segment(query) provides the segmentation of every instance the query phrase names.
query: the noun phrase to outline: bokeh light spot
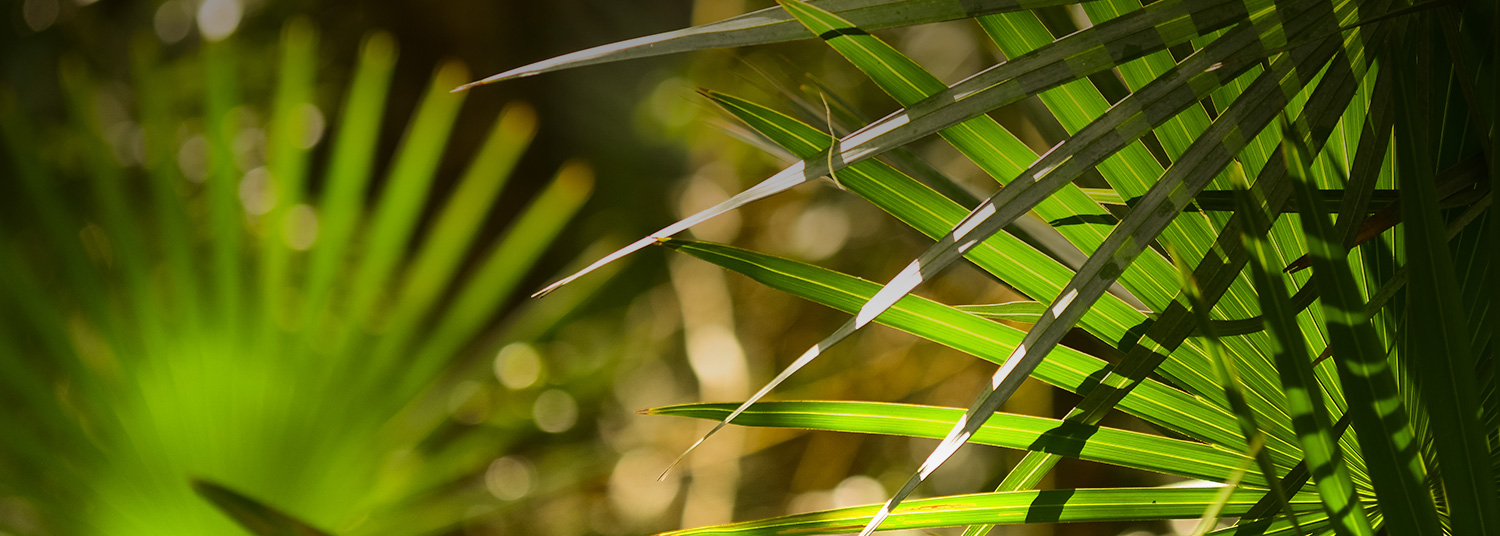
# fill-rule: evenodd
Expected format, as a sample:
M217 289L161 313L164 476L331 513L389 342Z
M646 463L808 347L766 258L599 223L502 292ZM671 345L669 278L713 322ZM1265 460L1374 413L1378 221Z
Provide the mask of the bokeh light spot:
M236 0L205 0L199 7L196 18L200 32L207 41L219 41L231 35L239 25L243 12L241 4Z
M643 447L629 451L616 464L609 481L609 499L615 510L625 518L638 522L652 519L661 514L676 498L681 484L678 472L670 472L659 482L656 477L671 463L672 458L650 448Z
M320 109L311 103L305 103L298 107L297 112L300 116L302 128L301 138L297 142L300 149L309 149L315 146L322 138L326 129L326 121Z
M291 209L286 216L286 221L283 228L283 238L288 246L295 250L302 251L310 249L316 241L318 234L318 221L315 210L310 205L300 204Z
M206 138L200 135L194 135L185 140L180 147L177 154L177 163L184 176L190 181L196 183L203 183L208 173L208 157L209 147Z
M59 6L57 0L26 0L22 7L24 21L28 28L34 32L40 32L50 27L57 19L59 12Z
M531 492L536 480L536 472L533 466L523 458L516 456L507 456L493 461L485 472L485 481L486 487L492 495L499 499L508 501L520 499Z
M801 256L808 260L822 260L839 251L847 241L851 230L849 218L846 212L840 207L825 204L813 206L802 212L796 220L790 236L792 248Z
M239 195L242 205L247 213L258 216L266 214L275 205L276 199L272 178L268 170L263 167L257 167L246 173L240 182Z
M153 28L158 38L166 44L176 43L186 38L192 29L194 16L192 7L188 2L181 0L170 0L161 4L156 11L153 18Z
M545 432L552 433L560 433L569 430L576 424L578 416L578 406L573 397L564 391L557 389L550 389L540 394L534 404L533 409L533 417L538 428Z
M542 364L539 354L531 345L524 343L513 343L502 348L495 358L493 365L493 370L496 377L503 385L512 390L524 389L533 385L539 380L542 374Z
M236 166L242 170L248 170L264 164L267 144L265 131L257 126L253 126L258 120L254 112L245 108L239 108L234 113L234 120L243 125L249 125L237 131L232 142L232 149Z
M837 508L849 507L882 502L887 498L886 492L883 486L875 479L864 475L854 475L843 480L835 487L832 493L833 506Z

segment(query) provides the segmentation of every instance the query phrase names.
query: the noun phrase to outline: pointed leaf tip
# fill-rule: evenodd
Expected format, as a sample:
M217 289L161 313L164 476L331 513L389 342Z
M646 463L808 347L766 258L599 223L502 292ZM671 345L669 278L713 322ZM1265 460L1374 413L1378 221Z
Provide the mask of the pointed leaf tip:
M614 252L602 258L581 270L573 274L555 282L532 294L531 298L539 298L601 267L654 243L662 239L654 234L641 239Z
M668 474L684 460L687 456L712 435L720 429L724 427L727 421L719 423L707 434L699 439L692 445L686 449L667 466L662 473L658 476L657 481L663 481Z
M461 93L478 86L487 85L493 82L494 77L483 79L463 84L452 89L449 93Z
M806 351L758 391L752 395L681 454L666 471L668 472L685 458L695 449L730 423L750 407L763 398L772 390L824 352L828 348L841 341L856 330L854 320L851 319L822 341Z
M492 84L506 79L506 75L510 73L510 70L505 73L502 73L460 85L449 92L452 93L460 93L479 86Z

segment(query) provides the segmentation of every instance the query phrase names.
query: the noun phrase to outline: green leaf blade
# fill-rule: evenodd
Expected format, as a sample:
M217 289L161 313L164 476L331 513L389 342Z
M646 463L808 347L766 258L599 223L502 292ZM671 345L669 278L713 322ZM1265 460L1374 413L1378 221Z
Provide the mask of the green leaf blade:
M1297 202L1303 207L1315 207L1302 215L1302 225L1307 235L1314 269L1320 279L1321 307L1327 326L1339 374L1353 417L1352 424L1360 437L1370 439L1359 443L1368 465L1389 531L1402 534L1439 534L1437 515L1432 496L1424 485L1425 474L1390 365L1364 313L1364 302L1356 286L1338 237L1325 216L1326 212L1311 185L1303 181L1296 181Z
M305 282L305 325L315 326L323 320L324 309L333 290L336 277L343 265L358 224L364 213L364 198L369 183L388 91L397 53L394 41L388 34L376 33L364 38L353 80L347 92L337 128L333 132L333 145L326 175L327 184L318 205L319 229L320 238L310 254Z
M315 528L275 508L221 485L209 481L196 479L191 482L193 490L201 497L211 503L223 513L236 521L244 529L258 536L328 536L328 533Z
M579 161L569 161L562 166L549 184L528 205L473 269L456 284L466 290L439 317L434 331L412 350L415 355L407 369L400 370L400 392L406 393L418 389L453 355L479 331L515 289L530 268L563 229L592 193L594 184L594 174L591 167Z
M513 104L505 108L494 122L490 134L473 159L458 185L436 217L431 229L406 270L384 335L372 359L372 366L383 367L406 347L451 281L482 227L492 205L536 131L536 114L529 106Z
M881 526L886 530L931 528L977 524L1002 525L1049 522L1132 521L1197 518L1217 498L1219 488L1104 488L1006 492L966 495L913 500L890 514ZM851 532L864 525L877 511L877 506L871 505L670 532L664 535L683 536L702 534L772 535L795 534L831 534ZM1239 490L1231 494L1223 509L1224 516L1237 516L1248 510L1259 497L1260 492ZM1316 497L1305 494L1293 498L1293 505L1300 511L1317 510Z
M868 76L903 106L911 106L947 89L940 80L888 44L838 16L797 0L783 0L783 6L799 20ZM1036 153L991 117L981 115L938 132L943 138L1000 183L1009 183L1037 157ZM1114 217L1075 186L1067 185L1037 205L1036 211L1046 221L1075 221L1080 223L1060 226L1056 229L1085 254L1093 252L1103 240Z
M1419 364L1413 367L1418 390L1425 407L1453 532L1460 534L1488 534L1500 532L1500 501L1496 495L1494 460L1480 417L1482 411L1465 315L1439 204L1434 177L1439 152L1432 150L1434 139L1442 140L1441 131L1428 127L1435 119L1428 105L1434 97L1432 65L1432 20L1417 19L1405 43L1419 52L1406 56L1405 70L1411 75L1397 83L1397 94L1405 104L1397 126L1398 164L1407 259L1410 272L1407 317L1409 333L1404 351Z
M449 94L443 89L466 76L467 69L455 61L439 66L404 136L365 234L365 247L354 276L354 294L349 299L348 309L354 319L352 327L373 324L381 309L377 307L381 292L398 264L414 231L437 170L437 166L463 98Z
M1252 255L1252 270L1268 332L1273 336L1270 350L1276 359L1293 424L1314 482L1336 533L1342 536L1367 536L1373 533L1369 520L1362 510L1324 403L1314 371L1283 281L1276 272L1269 244L1262 236L1245 234L1245 243ZM1306 177L1306 162L1300 150L1293 149L1284 152L1289 170L1299 177ZM1241 195L1240 212L1254 219L1266 220L1260 208L1250 202L1249 192ZM1289 140L1295 136L1284 136Z
M288 325L287 283L291 251L286 239L291 222L289 218L290 210L303 201L308 165L310 145L304 145L308 134L315 78L317 35L308 20L297 18L284 26L278 51L280 64L272 114L272 130L268 135L267 166L270 178L264 196L270 205L260 217L261 235L259 258L259 285L265 314L274 321L266 324L271 330L280 325ZM277 338L263 335L263 340L273 346Z
M854 163L836 175L841 186L863 197L930 238L939 238L960 222L968 211L964 207L878 161ZM1026 295L1037 300L1050 300L1058 295L1074 272L1007 233L997 233L966 252L965 257ZM704 92L708 97L755 130L800 157L806 158L828 147L833 142L827 135L808 125L752 102L715 92ZM1130 337L1130 332L1146 320L1146 316L1115 295L1108 295L1086 313L1081 323L1083 328L1104 341L1120 341Z
M880 288L876 283L794 261L719 244L672 239L664 241L664 245L740 273L767 285L845 312L853 312ZM908 296L875 321L998 363L1014 350L1023 335L1019 331L916 296ZM1237 448L1244 443L1231 415L1218 407L1152 380L1146 380L1121 402L1122 408L1149 421L1206 442ZM1105 362L1061 345L1037 370L1036 378L1075 392L1092 388L1096 379L1108 366Z
M706 49L765 44L818 37L805 29L780 8L771 7L716 22L594 47L512 69L460 87L455 92L480 85L578 67ZM972 17L986 14L1075 3L1071 0L848 0L822 0L815 4L853 21L859 26L873 30Z
M1085 460L1215 482L1225 483L1247 459L1242 454L1200 443L1105 427L1080 425L1057 420L1018 414L1001 413L992 418L974 437L973 443L1014 449L1042 451ZM801 429L930 438L940 438L963 413L963 409L888 403L841 401L780 401L757 403L741 414L734 423L741 426L797 428ZM721 420L734 408L734 404L700 403L651 408L649 414ZM1264 487L1264 481L1250 479L1251 486Z

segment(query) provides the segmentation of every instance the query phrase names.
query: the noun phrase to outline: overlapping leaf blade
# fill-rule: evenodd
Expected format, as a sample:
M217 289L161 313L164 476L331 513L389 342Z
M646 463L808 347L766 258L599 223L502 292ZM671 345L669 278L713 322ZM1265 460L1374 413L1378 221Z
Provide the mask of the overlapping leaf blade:
M1409 327L1405 349L1409 360L1421 355L1414 374L1427 415L1443 483L1452 531L1462 534L1486 534L1500 531L1500 499L1496 495L1493 458L1480 422L1480 406L1467 325L1438 202L1433 176L1441 152L1433 150L1441 130L1429 126L1442 116L1429 107L1434 95L1431 63L1420 59L1432 56L1431 20L1418 18L1404 43L1428 53L1409 56L1410 64L1402 66L1411 76L1398 82L1396 90L1407 105L1401 109L1404 128L1397 133L1398 163L1402 178L1400 186L1410 279L1407 286L1416 298L1408 301L1407 320Z
M965 495L913 500L887 517L883 527L890 529L916 529L971 524L1061 523L1096 521L1130 521L1197 518L1215 500L1220 491L1216 488L1105 488L1006 492ZM833 534L849 532L866 524L879 509L871 505L670 532L664 535L681 536L697 534ZM1238 516L1253 506L1261 492L1237 490L1229 496L1222 511L1224 516ZM1315 495L1303 494L1292 498L1293 507L1301 511L1317 510Z
M1244 455L1220 447L1113 428L1072 424L1058 420L1001 412L989 420L974 437L972 443L1016 449L1041 451L1085 460L1215 482L1226 482L1247 460ZM931 438L941 438L962 413L962 409L902 404L842 401L757 402L735 420L735 425L757 427L776 427ZM735 408L730 404L701 403L651 408L649 414L720 420ZM1264 482L1252 477L1246 484L1258 488L1266 487Z
M1270 349L1276 357L1279 371L1296 431L1315 485L1336 532L1341 536L1373 534L1368 518L1362 510L1333 427L1330 421L1310 358L1300 334L1283 281L1275 270L1267 241L1261 236L1246 234L1243 239L1253 258L1251 265L1263 312L1274 344ZM1288 169L1300 181L1306 181L1306 162L1298 144L1288 140L1283 153ZM1247 191L1242 193L1239 213L1250 219L1264 221L1266 217ZM1296 135L1287 135L1285 139L1296 140Z
M1364 314L1364 306L1336 235L1320 209L1314 209L1301 218L1309 241L1314 270L1320 274L1321 309L1326 320L1341 382L1348 400L1354 428L1359 436L1374 439L1359 443L1368 464L1375 490L1381 499L1381 508L1389 531L1405 534L1438 534L1437 515L1432 497L1423 484L1425 473L1386 354ZM1303 206L1320 207L1321 200L1312 193L1312 185L1298 181L1298 200Z
M506 71L460 87L455 92L479 85L577 67L705 49L764 44L817 37L817 33L810 33L779 7L771 7L716 22L600 46L563 55ZM817 2L820 8L835 12L871 30L974 17L986 14L1075 3L1070 0L827 0Z
M847 312L852 312L879 288L876 283L791 260L718 244L672 239L662 244L733 270L774 288ZM1022 337L1022 332L916 296L907 296L877 321L994 362L1009 354ZM1123 409L1148 421L1202 441L1236 449L1245 444L1231 415L1226 411L1153 380L1146 380L1120 402ZM1107 369L1105 362L1063 346L1053 353L1052 358L1038 367L1034 377L1074 392L1091 388L1095 381L1091 377ZM1291 454L1282 454L1284 461Z
M868 200L930 238L936 238L952 229L968 212L960 203L946 198L879 161L855 163L837 174L840 185ZM998 233L965 253L965 258L1028 296L1041 300L1055 297L1073 274L1071 270L1007 233ZM736 97L713 92L706 92L711 99L756 131L800 157L816 154L830 145L831 139L816 129L770 109ZM1081 327L1105 341L1117 340L1146 320L1146 316L1115 295L1106 295L1095 309L1091 309L1080 323Z
M1131 349L1119 367L1101 385L1108 387L1089 394L1070 415L1068 419L1083 422L1097 422L1118 396L1129 391L1132 382L1144 377L1162 363L1161 356L1178 347L1191 332L1192 318L1181 304L1175 301L1147 331L1142 343ZM1207 301L1216 301L1238 276L1248 257L1238 237L1242 235L1263 235L1271 230L1269 221L1251 219L1246 215L1237 215L1226 224L1212 250L1223 253L1205 257L1193 277L1202 282ZM1293 122L1300 136L1309 143L1322 144L1326 137L1316 138L1313 132L1325 132L1338 118L1338 102L1348 102L1349 93L1344 83L1321 84L1312 101L1318 105L1306 107L1302 113L1305 117ZM1254 187L1263 192L1266 211L1281 212L1291 194L1284 165L1273 159L1271 163L1263 167ZM1043 473L1056 462L1056 457L1041 453L1028 454L1002 485L1002 489L1023 489L1033 486Z
M884 89L904 105L910 105L942 90L943 86L937 79L881 41L835 15L795 0L785 0L784 7L815 33L821 36L874 79ZM1022 169L1017 159L1036 156L1025 145L987 116L980 116L943 130L941 134L960 151L1001 182ZM1112 219L1103 209L1075 187L1064 184L1060 192L1040 199L1036 206L1047 219L1083 218L1087 220L1099 218ZM746 401L745 405L752 404L796 371L858 329L872 317L862 311L860 315L806 352ZM1085 251L1092 251L1102 239L1102 224L1070 226L1063 234ZM714 428L689 448L690 452L735 416L735 411L727 420Z
M1249 454L1253 457L1269 489L1269 495L1275 498L1284 514L1295 521L1296 513L1292 510L1277 467L1264 447L1266 435L1257 421L1255 411L1246 403L1245 387L1232 357L1228 355L1222 343L1213 330L1210 318L1209 307L1204 300L1202 292L1185 263L1179 261L1178 266L1184 280L1182 290L1197 321L1198 329L1206 341L1215 372L1226 393L1231 409L1236 415L1242 434L1247 438ZM1222 507L1216 503L1214 511ZM1212 519L1207 513L1204 519Z
M1380 82L1369 76L1373 55L1426 59L1432 54L1383 48L1384 40L1431 6L1400 7L1389 1L1256 3L1094 2L1082 6L1096 25L1053 41L1034 15L1024 10L980 18L1012 59L946 89L934 86L926 73L872 36L860 19L790 0L785 9L845 55L907 108L832 143L829 135L754 105L716 94L711 97L802 160L728 202L678 223L597 262L589 270L725 211L826 174L931 237L949 231L937 247L945 256L925 256L859 308L869 282L723 246L667 240L665 244L846 312L858 306L857 318L797 360L791 371L869 321L888 323L1006 365L919 472L886 507L867 517L866 534L930 471L983 424L1005 395L994 388L1030 374L1062 381L1042 358L1075 323L1129 354L1097 384L1059 383L1087 397L1062 426L1093 423L1121 397L1141 411L1135 386L1154 391L1153 372L1208 400L1194 403L1225 417L1224 381L1206 373L1203 347L1183 340L1195 331L1152 247L1158 240L1198 264L1206 298L1200 336L1230 317L1256 327L1225 342L1231 365L1245 365L1246 417L1267 418L1276 467L1292 467L1289 490L1299 489L1312 472L1327 512L1304 508L1296 520L1272 519L1264 498L1245 510L1240 532L1369 534L1372 525L1420 534L1439 530L1416 442L1428 438L1427 416L1418 410L1414 435L1400 405L1415 403L1410 375L1424 376L1409 350L1401 352L1398 384L1381 348L1399 341L1403 320L1381 310L1407 281L1406 271L1390 272L1403 245L1376 240L1352 261L1345 258L1377 183L1390 188L1387 152L1393 104L1387 71L1422 72L1406 64L1382 62ZM1057 281L1071 271L1043 262L1048 273L1017 275L1006 264L1030 255L1000 228L1026 212L1063 201L1073 178L1095 165L1113 188L1104 196L1079 195L1094 211L1106 199L1132 203L1125 219L1065 287ZM961 257L1006 280L1030 280L1016 287L1036 302L966 309L968 313L1037 323L1004 360L923 319L905 318L923 299L905 296L917 285ZM942 134L1008 187L958 223L948 216L950 201L877 162L864 161L932 133ZM1008 135L980 114L1038 93L1072 136L1014 180L999 172ZM1429 177L1436 166L1423 162L1421 174L1403 169L1403 188L1427 203L1427 224L1407 233L1423 236L1428 272L1453 280L1443 234ZM1222 189L1234 176L1255 175L1259 200L1241 213L1183 214L1210 183ZM1472 42L1456 38L1455 13L1485 15L1489 6L1441 13L1459 79L1448 90L1473 101L1485 68L1471 63ZM1160 313L1148 325L1138 312L1098 315L1090 305L1115 303L1103 286L1136 269L1148 275L1125 285ZM1473 425L1484 420L1463 418L1445 457L1493 487ZM1467 530L1480 532L1494 491L1459 483L1463 496L1453 505ZM1111 109L1085 77L1117 69L1131 94L1115 108L1138 106L1145 120ZM1312 251L1316 285L1305 272L1289 278L1306 284L1290 301L1272 268L1307 248ZM1459 387L1431 404L1480 416L1500 397ZM1481 357L1427 376L1452 383L1460 370L1485 372L1492 350L1483 335L1438 346L1461 344ZM1465 130L1446 123L1432 161L1449 161L1477 148ZM1027 456L1001 489L1030 487L1057 456L1037 451ZM816 516L704 529L731 531L778 530L784 521L806 530L848 530L857 525L820 524ZM1306 234L1286 220L1275 222L1290 197L1289 170L1305 187L1297 204ZM1328 225L1314 188L1344 200L1337 233ZM1086 253L1101 245L1082 225L1063 232ZM1300 110L1286 134L1264 128L1281 109ZM1408 107L1407 126L1464 115L1460 112L1426 113ZM1254 256L1258 287L1274 288L1273 295L1257 294L1239 271ZM1477 310L1479 300L1455 300L1449 287L1444 311ZM725 406L686 406L708 418L740 412ZM1382 510L1360 504L1360 494L1372 482ZM1488 209L1473 205L1451 226L1458 230ZM1487 102L1473 106L1478 123L1492 119L1494 106ZM1353 422L1363 443L1328 421ZM1304 350L1329 343L1331 348L1313 363ZM1233 448L1243 448L1244 435L1231 432L1232 444L1197 436ZM990 128L989 152L970 143ZM1446 74L1435 70L1409 86L1417 88ZM833 408L817 408L807 418L836 418ZM1249 35L1255 42L1243 51L1228 44ZM1367 320L1377 312L1382 329L1378 339ZM1324 306L1298 314L1320 294ZM1471 451L1454 456L1453 443ZM1056 181L1035 189L1037 179Z
M1245 143L1237 132L1259 132L1270 120L1270 113L1286 105L1288 98L1281 90L1282 80L1315 72L1334 53L1332 40L1325 40L1314 47L1294 50L1274 60L1268 72L1277 74L1259 78L1154 186L1132 213L1120 224L1064 291L1018 349L997 372L970 410L970 417L962 421L933 453L909 482L898 491L889 506L894 507L928 474L955 452L983 419L1004 401L1095 300L1103 291L1164 227L1166 223L1190 201ZM879 525L882 516L877 514L863 533L867 534ZM1320 17L1308 17L1315 20L1333 21ZM871 304L880 305L878 296ZM883 293L894 287L888 284ZM892 295L905 294L899 290Z
M1246 4L1229 0L1207 2L1162 2L1095 27L1092 31L1076 33L1034 52L983 71L903 111L897 112L842 139L836 146L789 167L725 201L664 228L605 257L595 263L536 292L538 297L610 262L716 216L887 151L1005 105L1019 101L1030 93L1104 71L1112 61L1124 61L1186 41L1199 33L1211 32L1235 24ZM1173 27L1173 32L1159 33L1157 27L1171 21L1190 20L1192 28ZM1259 58L1240 58L1225 65L1243 69ZM1262 17L1265 10L1257 3L1250 12ZM1072 59L1082 54L1087 61Z

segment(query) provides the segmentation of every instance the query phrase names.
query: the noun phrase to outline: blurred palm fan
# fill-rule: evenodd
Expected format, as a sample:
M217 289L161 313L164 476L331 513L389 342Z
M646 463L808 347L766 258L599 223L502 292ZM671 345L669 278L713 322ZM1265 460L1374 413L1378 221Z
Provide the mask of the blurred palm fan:
M468 75L454 62L438 68L383 176L376 180L378 139L397 50L388 35L367 38L331 133L322 177L310 173L325 121L314 99L317 36L308 22L292 21L281 32L272 104L261 132L253 106L240 103L239 75L271 79L271 73L251 72L232 39L204 45L200 54L165 62L145 40L133 48L133 89L135 113L108 125L95 103L114 86L93 81L80 59L65 60L59 69L71 119L50 126L9 90L0 89L6 179L0 185L14 210L3 216L0 319L0 530L20 533L219 534L240 532L234 520L256 533L420 533L444 530L493 500L479 476L514 438L454 431L444 423L465 400L454 392L457 356L542 333L591 290L554 302L500 337L489 329L519 282L591 191L591 171L581 163L566 164L497 239L480 233L505 181L536 130L532 109L514 104L503 112L444 202L429 199L463 95L447 93Z

